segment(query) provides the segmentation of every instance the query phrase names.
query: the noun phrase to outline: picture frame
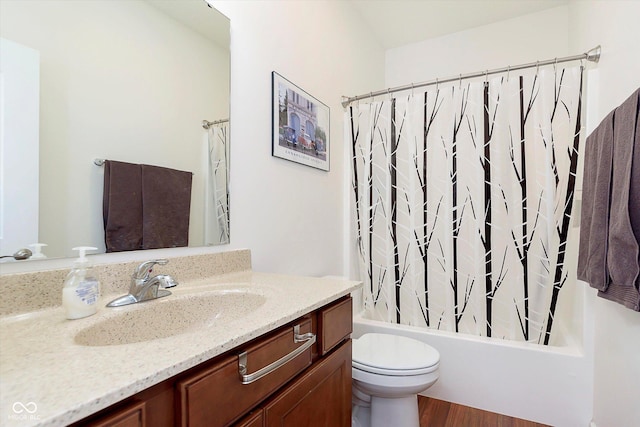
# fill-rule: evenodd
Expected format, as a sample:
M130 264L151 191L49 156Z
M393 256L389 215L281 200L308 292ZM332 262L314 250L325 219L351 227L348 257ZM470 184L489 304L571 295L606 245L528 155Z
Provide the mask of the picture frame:
M272 75L272 156L284 159L326 171L330 171L330 110L328 106L273 70Z

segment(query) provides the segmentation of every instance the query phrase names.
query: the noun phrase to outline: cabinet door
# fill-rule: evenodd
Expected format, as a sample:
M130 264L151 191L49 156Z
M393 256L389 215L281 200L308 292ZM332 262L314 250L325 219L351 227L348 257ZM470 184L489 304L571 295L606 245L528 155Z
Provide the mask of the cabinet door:
M338 427L342 426L346 427L351 425L351 341L348 340L331 354L324 358L266 404L264 408L265 427Z
M263 415L262 410L260 410L246 416L246 417L242 419L238 422L233 425L233 427L263 427Z
M76 423L72 423L70 427L141 427L145 426L152 427L175 427L174 395L173 382L169 380L147 389L128 399L103 410Z
M340 343L351 334L353 325L352 302L352 298L348 297L340 302L321 308L318 312L318 344L320 356L323 356Z
M93 427L145 427L145 402L137 402L133 404L91 422L86 423L85 425Z

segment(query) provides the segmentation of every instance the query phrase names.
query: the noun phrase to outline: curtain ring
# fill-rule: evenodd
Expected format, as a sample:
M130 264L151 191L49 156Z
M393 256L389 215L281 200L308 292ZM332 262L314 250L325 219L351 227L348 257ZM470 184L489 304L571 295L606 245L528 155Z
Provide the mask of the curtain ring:
M539 61L536 61L536 75L538 74L539 70Z
M510 65L508 65L507 74L507 81L509 81L510 73Z
M439 89L439 79L437 78L435 79L436 91L440 90Z
M462 74L459 74L459 86L461 89Z
M488 70L485 70L485 84L488 83Z
M411 95L413 98L414 94L414 84L412 81L411 86Z

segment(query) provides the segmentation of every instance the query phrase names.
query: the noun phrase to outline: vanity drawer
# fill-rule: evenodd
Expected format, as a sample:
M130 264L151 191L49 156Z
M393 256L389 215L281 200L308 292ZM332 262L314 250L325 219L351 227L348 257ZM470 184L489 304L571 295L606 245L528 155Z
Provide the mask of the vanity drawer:
M340 343L351 334L353 328L352 297L347 297L329 306L323 308L318 311L318 350L321 356L323 356Z
M209 368L187 377L177 382L179 421L181 426L199 427L204 426L225 426L237 419L312 363L312 348L316 339L312 332L312 324L311 317L305 317L294 324L282 328L275 333L244 348L233 356L228 356ZM244 367L244 385L241 376L241 363ZM295 331L302 342L294 342ZM269 371L260 378L261 371Z

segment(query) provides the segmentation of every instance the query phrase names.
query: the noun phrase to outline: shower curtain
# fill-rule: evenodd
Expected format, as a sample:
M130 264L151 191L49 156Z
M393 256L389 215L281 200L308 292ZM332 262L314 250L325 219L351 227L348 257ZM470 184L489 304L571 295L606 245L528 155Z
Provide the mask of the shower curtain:
M229 128L229 121L212 125L208 128L207 149L207 178L205 204L205 245L213 245L229 243L229 193L228 188L229 170L228 166L229 148L228 132Z
M346 141L352 146L353 208L360 273L365 285L365 307L381 320L471 334L549 344L559 296L568 278L566 259L576 180L581 129L582 66L561 67L557 64L520 73L512 73L433 86L399 96L351 104L345 114Z

